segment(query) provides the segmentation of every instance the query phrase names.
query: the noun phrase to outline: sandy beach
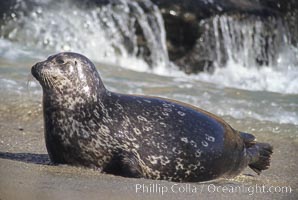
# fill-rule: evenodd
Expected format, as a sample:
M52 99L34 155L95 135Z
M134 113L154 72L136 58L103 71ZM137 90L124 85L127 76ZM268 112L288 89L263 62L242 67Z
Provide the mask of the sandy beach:
M259 176L248 168L240 175L231 180L224 179L201 183L184 183L178 184L173 182L126 178L99 173L93 170L63 165L54 166L50 164L44 143L43 130L43 120L41 102L29 95L9 95L1 98L0 120L0 200L22 199L24 200L35 199L105 199L205 199L209 198L224 199L297 199L298 195L297 161L298 141L297 137L293 132L296 126L286 125L273 125L268 122L262 122L257 121L253 124L246 124L246 120L225 119L236 128L255 127L255 134L260 142L265 140L274 146L274 152L270 169L265 171ZM278 133L283 130L283 137Z

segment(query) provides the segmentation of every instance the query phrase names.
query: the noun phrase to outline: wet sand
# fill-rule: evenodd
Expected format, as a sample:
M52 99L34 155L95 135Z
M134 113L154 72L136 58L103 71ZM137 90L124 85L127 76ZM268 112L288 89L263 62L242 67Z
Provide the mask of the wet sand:
M208 198L225 199L298 199L297 156L298 149L297 126L274 124L268 122L237 120L229 118L225 118L234 127L243 130L255 129L254 133L260 141L270 142L274 147L274 152L270 169L265 171L259 176L249 169L245 170L242 175L230 180L224 179L204 183L182 184L175 185L173 182L126 178L99 173L93 170L63 165L56 166L50 165L44 142L42 110L40 102L36 100L36 94L23 96L15 94L10 94L0 97L0 200L20 199L24 200L35 199L72 199L119 199L123 200L128 199L132 200L137 199L204 199ZM272 186L278 190L285 186L291 186L291 193L285 191L281 192L266 192L262 191L263 184L266 191ZM141 188L136 192L136 186ZM243 190L236 191L237 187ZM215 187L219 190L214 191Z

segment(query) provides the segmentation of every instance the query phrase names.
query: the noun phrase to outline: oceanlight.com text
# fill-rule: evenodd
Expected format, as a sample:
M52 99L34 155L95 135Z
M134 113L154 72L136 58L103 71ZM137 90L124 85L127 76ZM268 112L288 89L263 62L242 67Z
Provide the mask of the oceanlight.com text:
M241 193L251 195L257 194L276 193L291 193L293 189L289 186L278 186L258 185L260 184L252 185L224 185L206 184L202 184L198 185L194 184L183 184L175 183L170 185L166 184L135 184L135 193L158 194L163 195L167 193L207 193Z

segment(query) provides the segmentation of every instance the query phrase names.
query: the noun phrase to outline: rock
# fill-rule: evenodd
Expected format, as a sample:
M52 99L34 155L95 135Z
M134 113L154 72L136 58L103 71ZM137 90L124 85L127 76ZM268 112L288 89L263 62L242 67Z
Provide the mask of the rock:
M220 41L216 43L211 37L214 33L214 20L216 17L227 16L236 21L247 23L253 21L264 23L264 33L259 33L260 35L255 37L263 37L264 44L262 44L263 50L259 50L254 56L252 64L261 66L270 64L276 62L274 57L277 50L282 43L278 35L275 30L282 23L289 24L289 29L291 33L291 39L292 43L297 44L297 19L298 1L294 0L287 1L277 0L186 0L182 1L178 0L151 0L158 6L162 13L164 19L167 36L167 45L170 59L178 65L180 69L188 73L197 73L203 71L213 72L215 68L224 66L229 58L227 50L223 44L226 41ZM221 26L218 30L218 39L224 40L222 33ZM216 45L220 47L219 51L216 49ZM244 37L239 34L239 38ZM270 26L265 24L271 23ZM221 56L215 55L215 53Z
M187 73L198 73L204 71L213 72L215 68L225 66L227 60L231 59L231 55L227 50L225 43L227 42L223 35L222 27L214 28L218 23L219 18L227 18L233 21L233 23L246 23L249 25L254 19L257 23L261 22L264 27L257 37L261 38L264 43L260 45L261 50L256 50L255 55L249 55L254 62L245 64L262 66L271 64L275 62L277 50L282 45L281 36L281 31L288 31L287 37L290 43L298 48L298 0L154 0L148 1L140 0L136 0L145 14L152 16L155 11L153 4L157 5L162 14L166 31L166 43L170 60L177 64L181 69ZM6 38L11 29L5 32L2 27L6 20L10 20L28 14L38 6L57 3L56 1L50 0L30 0L26 1L16 0L11 0L7 1L0 1L0 24L1 36ZM156 58L154 49L160 49L163 47L156 45L162 42L159 41L154 44L148 40L141 24L137 20L133 28L136 32L137 38L137 43L132 42L129 38L125 39L125 47L128 53L133 52L137 48L136 56L145 60L150 66L154 67ZM105 0L70 0L85 9L103 6L107 4L117 5L121 1ZM239 48L244 44L239 43L237 51L242 51L245 49L253 49L255 47L245 47ZM244 36L239 33L237 37L240 41ZM130 12L130 15L138 19L138 15ZM161 37L158 30L155 38ZM280 29L280 24L284 24L284 30ZM166 54L159 57L168 56ZM118 33L121 34L121 28ZM256 37L252 35L249 37ZM254 29L253 25L250 26Z
M269 8L278 12L282 14L288 14L286 13L290 12L294 11L298 9L298 1L296 0L259 0L259 3L264 7Z

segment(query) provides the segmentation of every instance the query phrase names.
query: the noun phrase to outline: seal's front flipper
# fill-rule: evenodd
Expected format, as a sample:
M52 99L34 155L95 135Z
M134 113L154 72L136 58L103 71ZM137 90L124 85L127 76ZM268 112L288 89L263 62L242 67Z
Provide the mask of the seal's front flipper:
M247 151L250 157L249 167L253 170L259 175L260 175L261 171L264 170L268 169L270 165L270 161L271 155L273 152L273 148L270 144L266 143L254 143L256 144L249 148L248 147Z
M126 177L139 178L143 177L143 173L141 169L140 165L138 162L138 160L133 153L129 152L125 152L121 151L122 152L117 152L106 167L105 167L103 171L109 174L112 174L121 176Z

